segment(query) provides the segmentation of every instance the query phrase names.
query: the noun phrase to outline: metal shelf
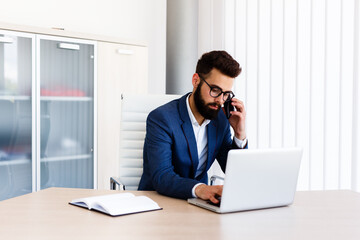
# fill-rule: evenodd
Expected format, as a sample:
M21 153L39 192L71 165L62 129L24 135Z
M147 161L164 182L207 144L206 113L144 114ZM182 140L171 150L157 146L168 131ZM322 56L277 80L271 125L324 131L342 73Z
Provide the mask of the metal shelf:
M13 165L26 164L31 162L31 159L14 159L12 160L1 160L0 162L0 166L9 165Z
M8 95L2 95L4 96L0 96L0 100L16 101L26 101L31 100L31 97L29 96L24 96Z
M41 162L47 162L64 161L69 161L74 160L87 159L92 158L92 155L88 154L84 154L86 155L79 155L65 156L53 157L41 158Z

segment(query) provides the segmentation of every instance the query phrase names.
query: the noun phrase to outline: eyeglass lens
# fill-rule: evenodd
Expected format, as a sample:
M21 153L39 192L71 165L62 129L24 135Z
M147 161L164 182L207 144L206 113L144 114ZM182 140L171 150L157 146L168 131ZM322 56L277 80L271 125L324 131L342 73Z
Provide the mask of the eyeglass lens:
M201 79L209 86L210 90L210 96L214 97L215 98L219 97L222 93L223 95L223 100L226 101L230 101L235 95L231 92L224 92L218 87L214 87L210 86L204 78L199 74L200 79Z

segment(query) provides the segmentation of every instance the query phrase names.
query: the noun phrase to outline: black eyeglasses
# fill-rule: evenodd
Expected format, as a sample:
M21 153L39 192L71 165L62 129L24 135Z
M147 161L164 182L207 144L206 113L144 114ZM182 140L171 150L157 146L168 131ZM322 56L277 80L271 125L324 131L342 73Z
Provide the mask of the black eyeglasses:
M209 86L210 90L209 94L210 94L211 97L216 98L223 94L223 100L226 101L224 102L229 101L235 96L233 92L231 91L222 91L222 89L218 87L214 87L209 85L203 77L199 74L198 75L200 78L202 80Z

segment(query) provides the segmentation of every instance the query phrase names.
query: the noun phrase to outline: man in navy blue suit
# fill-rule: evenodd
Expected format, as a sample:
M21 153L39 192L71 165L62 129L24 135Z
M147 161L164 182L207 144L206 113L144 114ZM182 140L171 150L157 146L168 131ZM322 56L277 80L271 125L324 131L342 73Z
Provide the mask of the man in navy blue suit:
M163 195L184 199L196 197L218 203L218 198L222 193L222 185L208 186L208 180L207 171L216 158L225 173L228 150L238 148L247 148L247 142L245 128L245 120L246 114L243 102L235 98L232 89L234 78L240 74L241 69L237 61L224 51L212 51L203 55L198 61L195 73L192 78L193 91L152 111L147 118L146 133L143 160L143 173L139 186L139 190L154 190ZM221 107L226 101L231 101L231 105L235 107L237 111L232 111L228 120ZM230 125L234 131L234 137L231 138Z

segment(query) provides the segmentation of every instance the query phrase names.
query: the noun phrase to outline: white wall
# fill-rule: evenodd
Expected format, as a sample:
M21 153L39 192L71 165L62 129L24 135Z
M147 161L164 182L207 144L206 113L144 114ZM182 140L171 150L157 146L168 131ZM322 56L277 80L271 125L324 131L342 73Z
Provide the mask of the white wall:
M353 129L352 156L354 160L352 168L352 188L359 192L360 192L360 132L360 73L360 29L360 19L359 15L360 11L360 1L356 0L354 9L357 14L355 14L355 24L354 29L358 29L355 33L354 42L354 85L354 105L353 110L354 114L353 123Z
M192 82L191 81L198 58L197 54L198 38L198 0L167 0L167 48L166 50L167 54L166 93L169 94L184 94L192 90Z
M206 52L219 49L223 49L224 45L224 14L221 13L224 11L224 4L223 0L199 0L198 27L198 56L199 58Z
M123 39L142 41L147 43L149 52L149 93L165 93L166 49L166 0L60 0L33 0L29 1L25 0L16 0L8 1L0 0L1 11L0 12L0 21L2 22L48 28L54 27L65 28L65 30L111 36Z
M224 36L222 48L228 51L239 61L243 68L243 72L235 82L235 94L244 101L247 108L247 132L250 148L301 146L304 150L298 188L303 190L334 189L360 189L358 149L359 143L359 76L358 72L359 60L359 0L257 0L209 0L203 10L202 15L209 15L223 20L222 29L214 25L213 21L202 21L205 25L198 28L213 30L205 48L220 48L213 43L218 35ZM214 9L210 6L215 4L223 6Z

